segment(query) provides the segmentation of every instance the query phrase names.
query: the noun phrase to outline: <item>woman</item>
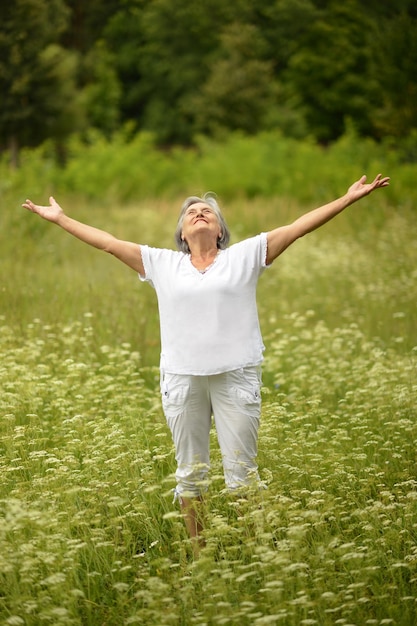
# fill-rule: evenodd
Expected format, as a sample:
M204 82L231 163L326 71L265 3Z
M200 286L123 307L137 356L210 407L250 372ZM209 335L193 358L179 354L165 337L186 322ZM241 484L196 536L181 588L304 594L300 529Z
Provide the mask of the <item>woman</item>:
M256 303L256 287L259 276L294 241L324 224L355 202L377 189L389 185L389 178L379 175L368 185L365 176L350 186L345 195L302 216L290 224L250 238L228 247L229 232L216 201L212 196L188 198L183 205L175 235L179 251L159 249L120 240L103 231L79 222L67 216L51 196L49 206L40 206L27 199L23 207L56 224L85 243L112 254L137 272L141 280L149 282L156 290L160 316L161 346L161 387L163 407L174 441L177 464L177 494L196 555L202 542L201 535L202 528L197 505L201 499L209 465L209 432L213 415L223 460L224 474L227 487L233 490L259 480L256 463L258 431L261 407L260 388L260 368L264 348L259 326Z

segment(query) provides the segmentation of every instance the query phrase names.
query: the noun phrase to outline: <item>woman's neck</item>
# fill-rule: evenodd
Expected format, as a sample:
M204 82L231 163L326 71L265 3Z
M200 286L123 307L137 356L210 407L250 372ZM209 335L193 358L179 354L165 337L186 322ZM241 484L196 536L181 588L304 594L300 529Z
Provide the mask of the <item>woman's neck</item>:
M216 259L220 249L215 249L211 248L210 250L200 250L196 251L195 249L191 250L190 259L192 264L198 271L203 272L207 270L213 264Z
M196 247L193 247L190 252L190 255L193 260L197 260L206 261L210 260L211 261L217 256L218 252L218 248L211 247L208 249Z

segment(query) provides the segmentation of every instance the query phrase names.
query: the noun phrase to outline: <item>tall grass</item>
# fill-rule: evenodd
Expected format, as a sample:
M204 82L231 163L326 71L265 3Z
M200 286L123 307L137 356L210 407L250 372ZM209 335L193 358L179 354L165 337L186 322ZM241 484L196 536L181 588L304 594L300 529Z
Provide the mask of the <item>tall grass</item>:
M269 489L232 498L224 492L220 453L212 432L212 467L205 514L207 546L195 563L178 509L172 502L175 465L172 443L161 410L158 387L158 328L154 293L118 262L82 245L54 227L19 209L16 189L7 192L15 204L2 214L0 273L0 468L0 623L10 625L196 625L382 625L411 626L416 623L417 543L416 407L417 403L416 230L411 191L403 201L394 179L390 195L380 192L356 205L321 230L296 243L260 279L258 302L267 351L264 367L263 408L259 445L260 472ZM109 205L100 210L90 199L75 200L60 181L64 195L58 198L71 214L133 241L171 246L180 196ZM290 220L308 208L288 187L288 197L222 197L234 241ZM347 174L342 156L322 182ZM215 156L227 179L220 149ZM321 190L317 194L310 206L320 203ZM38 193L47 191L40 177Z
M269 490L233 499L222 493L221 460L213 440L213 464L206 516L206 548L198 562L191 561L181 518L172 503L174 461L172 447L158 402L156 369L141 367L139 356L129 344L96 347L92 318L69 326L45 326L35 321L19 339L8 325L1 329L2 484L0 538L1 584L0 613L4 624L259 624L413 624L416 615L415 588L417 577L416 528L415 413L416 391L415 360L369 342L354 324L331 331L322 320L312 323L311 315L291 315L292 334L277 333L270 345L265 371L272 382L264 388L264 407L260 441L260 470Z

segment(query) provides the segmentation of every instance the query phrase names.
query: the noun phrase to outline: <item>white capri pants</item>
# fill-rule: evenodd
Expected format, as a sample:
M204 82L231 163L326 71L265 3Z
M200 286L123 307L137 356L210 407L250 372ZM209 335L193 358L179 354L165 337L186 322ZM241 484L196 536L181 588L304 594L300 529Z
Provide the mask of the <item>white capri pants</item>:
M206 488L206 479L210 464L210 430L213 416L222 457L225 482L228 489L233 490L259 480L256 463L258 434L261 409L261 368L256 366L208 376L180 375L161 372L161 388L163 409L172 435L175 448L177 465L176 476L177 484L176 493L178 497L198 497Z

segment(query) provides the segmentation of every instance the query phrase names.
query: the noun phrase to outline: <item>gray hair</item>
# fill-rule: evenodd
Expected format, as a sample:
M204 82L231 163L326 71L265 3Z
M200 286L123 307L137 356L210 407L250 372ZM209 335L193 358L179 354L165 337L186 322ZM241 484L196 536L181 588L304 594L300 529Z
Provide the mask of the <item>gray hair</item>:
M217 249L225 249L229 243L230 237L230 232L216 199L215 194L208 192L203 197L191 196L186 199L182 205L175 232L175 240L178 250L188 254L191 252L187 242L182 237L182 230L185 214L188 208L195 203L203 202L210 206L213 210L218 220L221 231L221 235L217 241Z

